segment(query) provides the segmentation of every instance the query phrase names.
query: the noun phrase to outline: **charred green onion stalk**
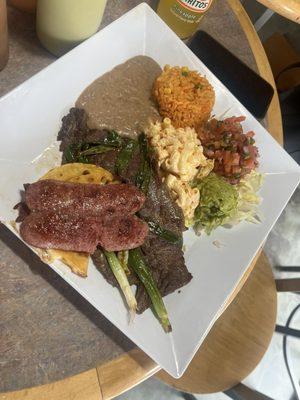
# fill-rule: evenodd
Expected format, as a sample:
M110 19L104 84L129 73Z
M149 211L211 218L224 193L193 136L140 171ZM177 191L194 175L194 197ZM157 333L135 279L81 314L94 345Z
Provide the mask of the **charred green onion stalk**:
M130 275L130 271L128 267L129 250L122 250L118 252L118 260L119 260L122 267L126 274L126 275Z
M162 326L165 332L169 333L172 329L164 303L162 297L152 276L149 268L145 262L143 258L141 250L138 248L129 251L129 264L135 272L144 286L151 300L153 307Z
M89 163L89 160L87 156L92 155L104 153L115 149L121 148L123 144L123 139L119 136L117 132L113 131L110 131L107 136L104 140L100 142L86 143L82 143L70 145L67 147L65 154L66 161L69 163L78 162L85 163Z
M116 163L116 167L115 165L117 175L120 175L126 171L135 151L137 147L137 143L135 140L129 139L123 146L119 153Z
M177 244L181 244L182 246L182 238L171 231L163 228L157 223L151 220L147 220L148 226L150 231L158 236L162 239L166 240L166 241L175 245Z
M114 148L113 146L101 145L98 145L91 147L86 150L81 151L80 154L81 156L85 156L90 155L99 154L107 152L113 150Z
M151 167L149 154L147 141L146 137L144 133L140 133L139 138L138 137L139 147L142 159L141 165L136 178L136 186L142 190L145 194L147 194L151 178Z
M123 293L129 308L130 314L130 319L132 320L136 313L137 305L136 299L132 291L128 280L125 272L121 265L119 260L114 252L110 252L103 250L105 256L114 275L118 282Z

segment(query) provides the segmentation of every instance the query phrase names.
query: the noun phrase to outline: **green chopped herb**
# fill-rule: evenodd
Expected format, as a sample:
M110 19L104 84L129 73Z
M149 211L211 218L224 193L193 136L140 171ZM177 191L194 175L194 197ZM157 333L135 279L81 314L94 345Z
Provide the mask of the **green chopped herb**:
M250 157L250 154L243 154L242 156L245 160L250 159L251 155Z
M226 147L226 150L233 152L235 151L235 147L232 145L230 145Z

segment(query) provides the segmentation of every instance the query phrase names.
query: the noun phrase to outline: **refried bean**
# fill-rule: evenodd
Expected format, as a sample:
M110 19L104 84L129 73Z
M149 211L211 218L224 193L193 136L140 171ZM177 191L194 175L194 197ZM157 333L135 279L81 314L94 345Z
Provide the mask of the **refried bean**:
M153 122L161 119L151 96L153 83L157 77L161 74L161 68L152 58L145 56L137 56L117 66L97 79L85 89L76 102L76 107L84 109L88 116L88 127L91 129L101 129L105 128L112 129L125 136L136 137L142 132L151 120Z

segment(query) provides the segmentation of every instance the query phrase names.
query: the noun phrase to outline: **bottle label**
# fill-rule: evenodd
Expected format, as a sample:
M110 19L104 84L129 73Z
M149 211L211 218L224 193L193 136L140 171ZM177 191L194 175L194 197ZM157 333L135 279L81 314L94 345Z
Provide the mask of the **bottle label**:
M212 2L212 0L205 0L201 1L197 0L177 0L182 6L191 11L198 13L203 13L207 11L210 6Z

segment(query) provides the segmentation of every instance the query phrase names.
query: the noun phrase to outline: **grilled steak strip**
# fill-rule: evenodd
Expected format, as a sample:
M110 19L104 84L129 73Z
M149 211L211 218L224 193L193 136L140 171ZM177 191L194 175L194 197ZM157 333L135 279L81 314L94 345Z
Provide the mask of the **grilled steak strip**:
M148 233L148 229L147 224L135 216L111 217L102 218L77 216L52 212L34 212L25 218L20 227L20 234L24 241L33 246L40 248L50 249L50 248L68 251L74 251L90 253L94 252L98 244L108 251L116 251L138 247L143 243Z
M171 244L153 234L149 233L142 247L142 251L160 291L163 296L173 292L188 283L192 278L185 265L182 248L178 245ZM185 228L182 211L171 198L168 188L162 183L154 167L147 197L143 207L138 213L141 218L150 219L157 222L161 226L172 231L180 236ZM72 108L67 116L63 118L62 126L57 139L62 141L60 148L63 153L63 162L65 162L65 152L69 145L102 141L107 135L107 130L89 130L86 123L87 117L85 111L77 108ZM116 149L105 153L89 156L89 162L100 166L115 174L115 164L120 150ZM92 256L95 264L108 282L114 286L118 286L114 276L110 269L99 247ZM129 283L137 285L138 312L142 312L150 306L151 302L143 286L132 271L129 277ZM120 177L124 182L135 184L135 179L141 163L141 157L137 149L127 169Z
M48 180L42 180L26 186L25 193L25 202L29 209L33 211L41 211L58 210L77 215L88 216L107 215L122 216L136 213L142 206L145 200L144 194L133 185L121 184L97 185L99 184L88 184L65 182L50 179Z

